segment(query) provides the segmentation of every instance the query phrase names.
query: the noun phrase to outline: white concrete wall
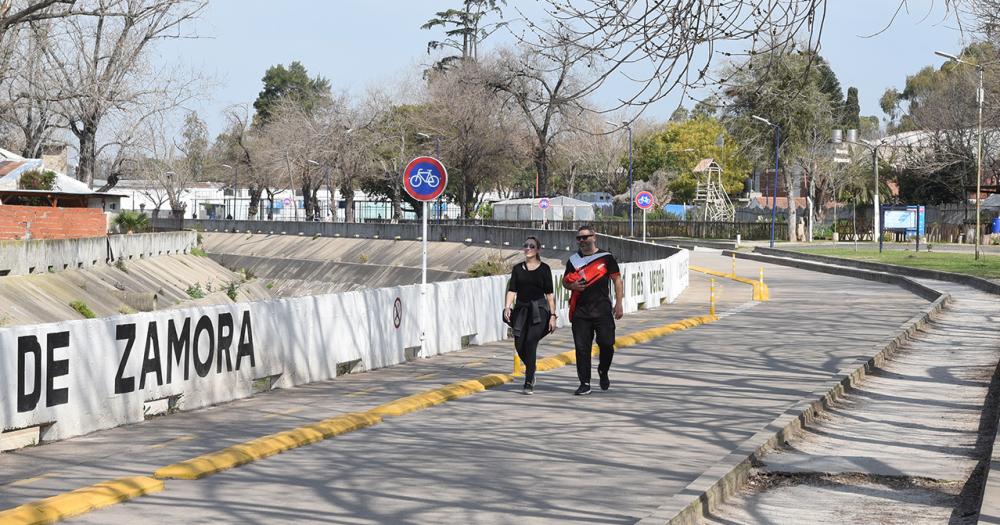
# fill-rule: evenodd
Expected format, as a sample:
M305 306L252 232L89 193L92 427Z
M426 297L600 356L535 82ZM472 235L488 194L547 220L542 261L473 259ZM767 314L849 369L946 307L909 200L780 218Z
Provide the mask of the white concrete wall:
M254 379L280 375L275 385L287 387L336 377L338 364L360 359L364 370L389 366L406 361L406 348L420 347L420 311L427 313L427 343L422 354L430 356L460 349L464 335L477 345L505 339L507 330L500 317L508 277L486 277L429 284L425 307L421 308L420 285L228 305L209 306L86 320L0 329L0 431L49 424L42 437L49 441L143 420L143 403L175 396L178 409L193 409L253 395ZM625 312L673 301L688 284L688 252L682 251L665 260L622 265L626 293ZM566 324L568 294L561 286L562 270L554 272L561 326ZM398 328L394 322L393 307L398 298L403 309ZM171 344L171 332L185 344Z
M0 241L0 275L26 275L32 273L46 273L51 266L53 271L84 268L107 263L109 243L115 258L129 259L162 255L186 253L196 245L197 233L188 231L118 235L73 239L56 239L17 241Z

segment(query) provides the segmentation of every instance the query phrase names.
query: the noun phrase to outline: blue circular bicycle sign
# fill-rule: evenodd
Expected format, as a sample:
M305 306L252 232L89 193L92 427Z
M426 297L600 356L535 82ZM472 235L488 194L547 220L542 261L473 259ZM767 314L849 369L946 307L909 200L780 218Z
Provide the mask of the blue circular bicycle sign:
M637 206L641 209L646 210L653 207L654 202L654 198L652 194L648 191L640 191L635 198L635 202Z
M550 200L547 198L541 198L538 204L539 208L543 210L545 210L549 208L551 204Z
M430 157L423 156L416 158L409 162L404 171L404 188L410 196L419 201L432 201L442 194L447 184L447 174L445 166L437 159Z

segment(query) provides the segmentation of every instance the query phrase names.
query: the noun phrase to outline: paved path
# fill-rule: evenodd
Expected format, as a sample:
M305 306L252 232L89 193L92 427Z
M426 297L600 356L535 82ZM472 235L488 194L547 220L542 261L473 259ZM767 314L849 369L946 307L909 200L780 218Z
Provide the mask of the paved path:
M847 363L871 355L873 342L886 338L927 303L895 287L765 265L774 301L740 309L750 296L749 286L722 281L720 311L732 313L719 321L622 350L616 355L611 390L580 398L570 395L576 384L573 366L540 375L535 397L521 396L517 385L509 385L399 418L197 481L168 481L164 492L80 517L78 523L267 523L635 523ZM480 347L446 356L270 394L208 410L159 418L137 425L0 456L0 509L60 491L122 475L147 475L155 468L239 441L358 409L451 381L509 369L510 343ZM678 304L630 315L620 326L620 334L706 312L706 279L692 272L692 286ZM730 260L696 251L691 263L728 272ZM567 332L546 339L545 355L570 348ZM756 277L759 264L740 260L739 274Z
M959 284L920 280L924 284L953 295L949 307L877 371L832 407L817 425L811 427L784 448L763 456L759 473L742 496L724 504L704 524L897 523L910 525L948 523L975 523L982 472L975 472L980 459L988 450L992 439L979 437L990 430L992 422L983 417L984 403L1000 354L1000 298ZM991 501L986 507L997 506L1000 501Z

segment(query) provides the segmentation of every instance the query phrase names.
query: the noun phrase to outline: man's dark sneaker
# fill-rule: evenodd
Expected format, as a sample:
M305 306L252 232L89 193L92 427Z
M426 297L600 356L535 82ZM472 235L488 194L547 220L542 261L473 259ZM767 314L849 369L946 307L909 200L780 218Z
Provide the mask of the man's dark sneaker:
M599 383L601 389L605 391L609 389L610 385L610 381L607 373L599 373L600 379Z
M523 394L528 395L533 395L533 385L529 383L525 383L523 389Z
M591 389L589 384L581 384L579 388L574 392L574 395L588 395L591 393Z

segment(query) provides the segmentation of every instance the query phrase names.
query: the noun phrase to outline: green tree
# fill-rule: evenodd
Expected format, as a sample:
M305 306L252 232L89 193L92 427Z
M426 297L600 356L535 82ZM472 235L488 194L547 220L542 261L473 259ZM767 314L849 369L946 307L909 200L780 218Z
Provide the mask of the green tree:
M670 122L665 126L648 134L637 137L634 150L634 176L636 180L649 180L658 172L665 172L670 180L668 186L673 195L673 201L690 202L694 197L699 177L691 171L702 158L714 158L723 170L723 185L728 193L735 193L742 190L744 180L750 171L751 165L740 152L736 144L728 134L720 121L709 118L697 118L683 122ZM627 169L629 159L625 158L622 165Z
M198 181L204 180L205 171L208 154L208 131L206 125L193 110L187 114L181 132L182 141L179 146L186 159L186 168L190 170L191 180Z
M430 53L435 50L452 49L460 54L444 57L435 64L434 69L443 70L448 69L455 61L471 59L478 60L478 45L497 29L504 26L505 22L486 23L484 19L490 15L495 14L502 17L501 5L506 5L506 0L463 0L462 8L437 12L434 17L420 27L425 30L441 27L445 29L445 40L428 41L427 52Z
M293 61L287 68L281 64L270 67L262 78L263 87L253 105L256 112L254 119L255 125L262 126L270 120L278 102L286 98L293 100L307 113L311 113L317 104L323 100L331 97L329 80L319 76L310 77L305 67L299 61Z
M813 186L822 193L831 187L827 163L832 160L829 150L829 133L838 121L842 102L839 85L830 77L832 73L819 56L810 54L786 53L753 56L742 64L733 65L728 73L731 85L726 92L728 99L726 118L730 129L742 142L749 157L760 166L768 166L773 162L774 148L774 130L753 119L754 114L764 118L781 128L780 156L782 160L784 185L790 197L786 211L788 223L796 224L796 207L793 199L799 196L791 166L795 166L811 180ZM796 228L789 228L789 240L797 241ZM825 196L819 195L817 208L821 209Z
M861 129L860 107L858 95L858 89L855 87L849 87L846 99L841 116L841 125L846 129Z

